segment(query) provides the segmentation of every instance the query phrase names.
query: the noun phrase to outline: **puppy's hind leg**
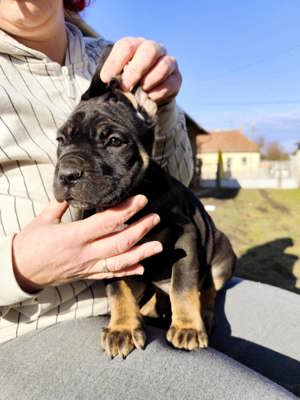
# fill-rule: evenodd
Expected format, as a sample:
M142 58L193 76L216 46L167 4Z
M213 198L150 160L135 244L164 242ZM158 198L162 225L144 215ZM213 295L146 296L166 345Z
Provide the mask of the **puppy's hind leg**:
M236 256L234 252L231 244L227 236L220 231L216 230L215 235L214 243L214 247L216 250L211 261L211 277L212 283L216 291L218 291L223 288L226 283L232 276L235 268L236 260Z
M124 359L135 348L144 349L146 338L138 305L133 293L128 283L124 280L115 280L107 284L106 289L111 312L111 318L108 327L103 329L101 340L102 342L102 346L108 355L112 358L118 355L122 356Z
M211 263L211 269L209 274L207 277L200 294L201 304L201 313L205 323L208 334L210 335L215 325L215 303L217 292L223 288L226 283L231 277L233 273L236 261L236 257L229 240L221 231L216 230L214 236L215 244L214 242L215 253L213 256Z

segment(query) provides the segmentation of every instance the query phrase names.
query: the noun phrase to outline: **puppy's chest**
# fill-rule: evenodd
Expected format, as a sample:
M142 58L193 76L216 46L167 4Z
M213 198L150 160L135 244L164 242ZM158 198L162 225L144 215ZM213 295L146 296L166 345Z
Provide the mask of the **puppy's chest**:
M161 242L163 246L163 250L161 253L144 260L142 262L145 268L144 276L146 280L154 282L169 279L172 274L172 269L175 263L186 256L188 249L183 246L178 246L177 244L183 232L183 226L173 220L171 222L162 217L160 224L151 231L142 239L141 243L152 241L157 241Z

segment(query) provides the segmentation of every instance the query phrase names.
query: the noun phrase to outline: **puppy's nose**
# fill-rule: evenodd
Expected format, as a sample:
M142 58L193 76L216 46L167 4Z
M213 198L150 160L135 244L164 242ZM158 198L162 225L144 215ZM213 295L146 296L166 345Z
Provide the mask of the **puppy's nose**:
M69 166L63 165L59 168L58 177L60 181L60 182L66 185L75 183L80 179L83 174L83 171L79 168L75 166Z

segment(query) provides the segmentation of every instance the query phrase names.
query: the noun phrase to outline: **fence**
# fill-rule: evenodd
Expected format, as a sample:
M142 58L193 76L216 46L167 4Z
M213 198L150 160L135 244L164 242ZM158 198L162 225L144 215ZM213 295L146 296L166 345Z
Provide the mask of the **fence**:
M251 168L232 171L229 166L225 166L223 175L221 181L221 186L226 187L259 188L275 188L288 189L300 187L300 166L295 157L287 161L261 161L256 168ZM217 163L210 163L202 164L201 157L198 157L196 163L196 179L199 186L206 187L216 186Z

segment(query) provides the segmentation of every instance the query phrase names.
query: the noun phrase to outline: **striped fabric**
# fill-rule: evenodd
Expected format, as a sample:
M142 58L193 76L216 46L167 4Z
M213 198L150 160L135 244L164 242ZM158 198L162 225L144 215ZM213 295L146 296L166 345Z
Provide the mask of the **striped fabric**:
M66 24L68 39L68 47L64 66L60 66L41 53L24 46L0 30L0 228L0 343L9 340L30 331L54 324L60 321L108 313L108 306L102 281L82 281L55 287L49 287L34 296L24 292L19 286L14 277L11 257L11 243L13 235L19 231L47 205L52 196L52 183L56 158L56 130L66 119L79 100L81 95L87 88L102 50L107 43L104 39L84 38L79 30L71 24ZM187 184L191 178L192 170L191 148L187 137L184 116L173 102L159 109L160 130L156 138L153 156L159 163L182 182ZM77 218L75 210L69 210L64 217L63 222L69 222Z

